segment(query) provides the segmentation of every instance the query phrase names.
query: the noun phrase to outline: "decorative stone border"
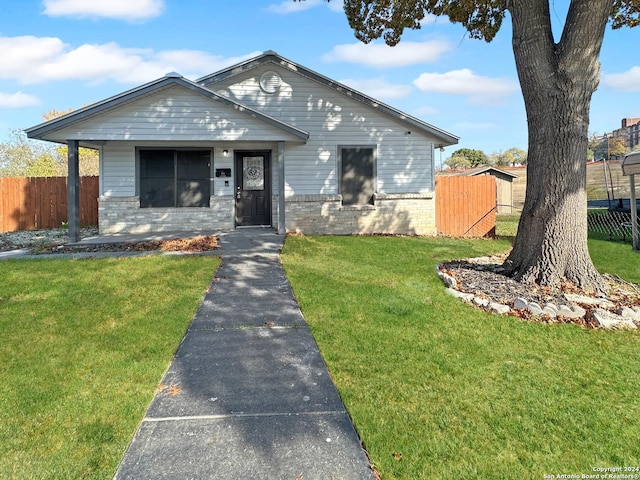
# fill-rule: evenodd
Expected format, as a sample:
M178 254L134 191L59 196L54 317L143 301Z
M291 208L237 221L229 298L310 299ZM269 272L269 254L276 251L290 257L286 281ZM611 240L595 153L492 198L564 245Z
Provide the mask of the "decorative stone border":
M531 315L539 317L547 316L551 319L561 317L571 319L582 318L601 328L610 329L638 329L640 325L640 306L624 306L619 308L614 312L610 310L615 308L615 304L607 299L564 293L567 304L558 306L552 303L541 305L535 302L530 302L523 298L517 297L508 305L495 302L483 297L459 291L456 279L441 270L443 263L436 265L436 273L447 287L447 293L470 304L500 315L510 314L515 315L515 311L528 311ZM487 256L474 259L468 259L471 263L486 264L492 263ZM587 306L589 311L582 307Z

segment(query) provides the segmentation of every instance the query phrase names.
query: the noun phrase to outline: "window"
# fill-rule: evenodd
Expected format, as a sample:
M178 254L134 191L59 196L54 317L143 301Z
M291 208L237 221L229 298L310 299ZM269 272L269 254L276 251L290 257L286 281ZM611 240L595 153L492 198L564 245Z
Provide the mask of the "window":
M361 205L373 205L373 197L375 189L375 178L374 174L375 166L375 147L359 146L354 147L340 147L340 154L341 175L340 180L340 192L342 196L342 204L346 206Z
M139 150L140 168L140 204L141 208L166 207L209 207L211 191L211 153L207 150L171 150L149 149L147 150Z

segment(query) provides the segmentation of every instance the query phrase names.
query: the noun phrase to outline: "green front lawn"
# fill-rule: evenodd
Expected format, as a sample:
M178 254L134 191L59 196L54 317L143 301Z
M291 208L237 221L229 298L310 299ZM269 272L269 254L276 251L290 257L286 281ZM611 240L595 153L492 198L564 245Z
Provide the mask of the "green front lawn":
M441 261L504 251L510 247L507 240L457 240L437 238L355 237L288 237L282 257L290 281L354 423L383 480L473 478L500 479L541 478L545 475L592 474L594 467L638 466L640 451L640 333L624 331L585 330L575 325L547 325L484 313L448 296L433 269ZM616 246L608 242L589 241L596 266L636 282L640 281L638 255L627 245Z
M169 257L151 256L125 259L1 261L0 266L0 387L0 478L33 479L111 478L141 419L219 263L216 257Z

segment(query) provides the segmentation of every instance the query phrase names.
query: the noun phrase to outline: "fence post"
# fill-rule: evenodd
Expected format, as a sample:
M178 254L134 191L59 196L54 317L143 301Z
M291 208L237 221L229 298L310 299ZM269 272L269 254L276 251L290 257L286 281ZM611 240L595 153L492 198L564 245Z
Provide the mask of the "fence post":
M637 204L635 186L635 173L630 176L630 207L632 223L632 248L635 250L639 250L638 241L638 219Z

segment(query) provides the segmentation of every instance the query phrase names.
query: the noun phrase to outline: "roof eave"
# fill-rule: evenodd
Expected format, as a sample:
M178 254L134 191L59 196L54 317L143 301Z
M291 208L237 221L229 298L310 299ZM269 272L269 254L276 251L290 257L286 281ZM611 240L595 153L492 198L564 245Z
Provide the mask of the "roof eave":
M80 109L46 122L40 124L25 130L28 138L42 139L48 134L75 123L151 94L176 85L182 86L244 113L293 135L305 142L309 139L309 133L301 129L220 95L208 89L177 74L169 74L169 75Z

